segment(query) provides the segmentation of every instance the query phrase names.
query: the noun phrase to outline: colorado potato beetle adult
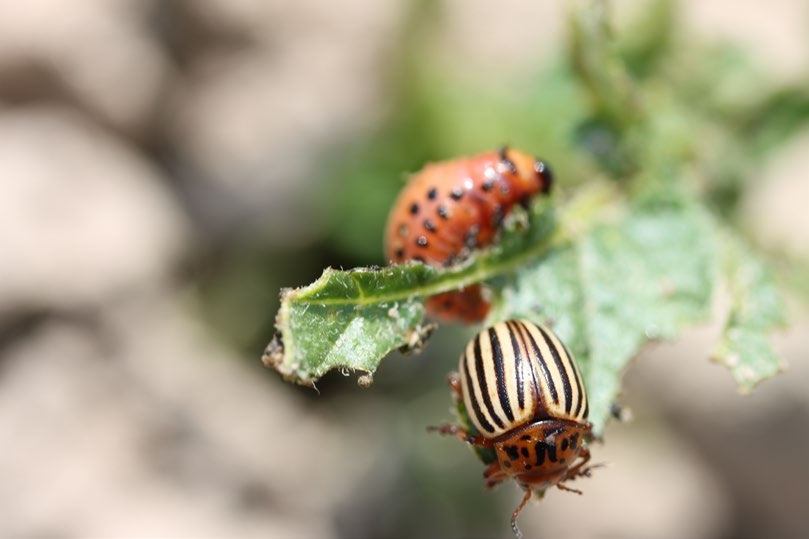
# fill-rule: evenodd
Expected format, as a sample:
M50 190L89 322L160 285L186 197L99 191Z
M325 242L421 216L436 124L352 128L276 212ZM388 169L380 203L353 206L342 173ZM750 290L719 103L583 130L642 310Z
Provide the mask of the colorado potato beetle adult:
M495 239L504 219L516 204L526 205L533 196L539 193L549 194L553 179L550 169L544 162L519 151L504 147L497 151L489 151L476 156L429 164L409 181L398 197L389 216L386 231L386 251L388 260L394 263L416 260L438 267L452 265L466 258L473 249L491 244ZM489 304L482 295L482 287L475 285L458 292L451 292L431 297L427 304L427 313L440 320L473 323L484 319L489 309Z
M566 486L565 482L581 476L589 476L591 467L584 467L591 458L585 443L590 437L592 426L587 420L589 407L581 374L572 355L559 338L549 329L526 320L510 320L498 323L478 333L467 345L460 359L458 373L451 373L449 380L463 425L444 424L430 429L472 444L475 448L493 451L483 475L486 487L491 488L512 477L525 491L525 496L513 513L511 521L512 530L520 538L516 520L533 493L543 496L545 489L555 486L563 490L582 493Z

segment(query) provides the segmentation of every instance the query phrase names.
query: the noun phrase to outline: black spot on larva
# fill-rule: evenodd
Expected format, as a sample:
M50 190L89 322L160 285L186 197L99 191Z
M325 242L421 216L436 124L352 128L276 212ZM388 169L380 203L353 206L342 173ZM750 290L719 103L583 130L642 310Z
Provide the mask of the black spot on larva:
M435 200L437 196L438 192L436 188L434 187L428 191L427 195L429 200Z
M504 461L504 463L503 463L506 468L510 468L511 466L511 462L509 461Z
M505 211L503 205L499 204L495 206L492 216L492 224L494 228L498 228L502 225L505 214Z
M437 209L437 212L439 216L443 219L449 219L449 213L447 209L444 205L439 205Z
M520 440L526 440L526 441L531 439L531 436L526 434L526 435L521 436Z
M525 209L529 209L531 197L528 195L523 195L520 199L519 201L519 205Z
M398 228L398 231L399 235L403 236L407 236L409 233L409 228L407 224L400 224Z
M562 464L563 464L567 461L566 460L565 458L561 458L560 460L559 458L559 463Z
M527 448L523 446L524 447L521 447L520 451L523 457L528 458L529 454L529 452Z
M570 439L570 446L573 450L577 447L579 434L577 433L573 435L572 435Z
M453 305L453 301L451 297L446 297L442 302L442 307L445 309L450 309Z
M424 222L424 228L429 231L431 232L435 232L436 231L436 227L435 223L431 220L427 218Z
M532 465L530 464L525 464L524 468L526 469L524 470L530 470L532 469Z
M470 227L465 236L465 246L472 248L476 247L478 243L478 239L477 237L480 231L479 225L475 224Z
M404 249L400 248L397 248L395 252L395 257L398 259L402 259L404 256Z
M454 187L451 192L450 195L453 200L459 200L463 197L464 191L462 187Z
M517 460L519 457L518 447L515 445L504 445L503 448L506 453L511 460Z
M561 449L562 451L566 451L568 448L569 443L567 438L566 438L562 440L561 445Z
M423 236L418 236L415 241L416 245L420 247L427 247L428 243L428 241L426 237L422 235Z
M412 203L409 210L410 212L410 214L415 215L419 213L419 205L416 203Z
M495 179L493 178L487 178L482 184L482 189L486 192L490 192L494 187L495 183Z
M459 256L453 253L442 263L443 267L448 267L452 265L457 261L458 257Z

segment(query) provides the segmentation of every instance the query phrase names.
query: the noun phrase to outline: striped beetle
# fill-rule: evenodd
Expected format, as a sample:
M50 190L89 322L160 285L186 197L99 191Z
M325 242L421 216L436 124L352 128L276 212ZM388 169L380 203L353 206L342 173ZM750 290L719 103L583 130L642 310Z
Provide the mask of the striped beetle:
M468 343L459 363L459 373L450 373L449 380L463 426L446 424L428 429L469 442L488 465L483 474L486 487L491 488L512 477L525 491L525 497L512 514L511 525L516 537L522 537L515 520L535 491L541 499L545 490L555 485L560 489L582 494L577 490L565 486L564 482L582 476L590 476L591 467L585 467L591 454L584 444L590 437L592 426L587 420L589 407L581 375L573 357L558 337L550 330L526 320L511 320L499 323L480 332Z

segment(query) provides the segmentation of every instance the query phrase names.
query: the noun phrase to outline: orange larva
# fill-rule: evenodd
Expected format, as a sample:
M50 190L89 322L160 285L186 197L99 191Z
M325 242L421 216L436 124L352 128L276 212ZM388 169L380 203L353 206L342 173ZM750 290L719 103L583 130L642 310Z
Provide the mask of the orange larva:
M416 260L437 267L446 267L465 259L475 248L487 246L493 242L506 216L516 204L526 205L533 196L539 193L547 194L552 186L552 173L545 163L520 151L503 147L498 151L489 151L476 156L429 164L411 178L398 197L389 216L386 233L386 251L388 260L394 263ZM475 285L461 291L445 293L431 297L427 303L428 314L440 320L473 323L483 320L488 313L489 304L483 296L481 286Z

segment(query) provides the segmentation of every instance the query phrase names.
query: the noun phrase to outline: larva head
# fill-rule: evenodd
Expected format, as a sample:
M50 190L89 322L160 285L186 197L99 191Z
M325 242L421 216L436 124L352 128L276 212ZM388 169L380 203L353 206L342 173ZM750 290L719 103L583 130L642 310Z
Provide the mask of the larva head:
M521 151L507 148L502 148L499 153L500 161L513 164L512 174L508 176L512 188L518 191L523 196L532 196L539 193L549 194L553 181L553 176L550 167L542 160L533 157Z

